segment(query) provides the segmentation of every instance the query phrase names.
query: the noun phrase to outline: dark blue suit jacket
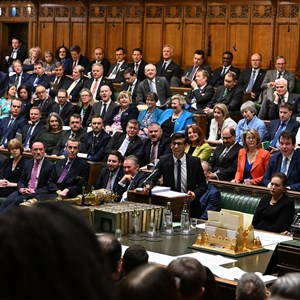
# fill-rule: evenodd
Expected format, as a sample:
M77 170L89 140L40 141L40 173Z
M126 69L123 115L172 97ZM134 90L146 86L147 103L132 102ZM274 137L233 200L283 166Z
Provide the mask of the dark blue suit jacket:
M21 78L21 82L20 85L25 85L27 83L31 76L27 73L23 71L22 74ZM9 76L9 83L11 84L15 84L16 78L16 74L15 74L11 76Z
M4 97L2 96L4 95L9 83L9 79L8 74L1 71L0 72L0 97Z
M295 190L299 191L300 189L300 152L298 151L294 151L294 153L288 169L287 177L288 179L287 186L289 186L291 190ZM280 172L281 170L282 159L283 157L281 153L282 152L279 152L274 154L270 157L268 166L261 183L261 185L266 186L270 183L271 178L276 172Z
M224 79L225 75L230 71L234 72L237 74L237 78L239 78L240 73L240 69L236 68L232 66L229 69L225 74L221 75L221 74L223 70L223 66L219 68L218 68L215 70L214 70L210 81L209 84L214 87L217 87L221 85L224 85Z
M50 86L49 76L44 73L40 78L38 82L35 85L34 82L37 76L36 75L36 74L31 75L27 82L25 84L30 87L32 93L35 92L36 87L37 85L41 85L45 87L47 90Z
M41 120L35 127L33 132L32 133L29 143L30 148L35 138L39 136L39 134L43 131L44 127L44 124ZM25 141L30 127L30 124L26 124L26 125L19 129L18 131L21 135L22 133L22 143L24 144Z
M198 200L200 204L200 208L201 208L199 212L195 212L197 213L196 218L207 220L208 219L207 212L208 210L215 211L220 211L221 209L221 195L219 190L214 187L211 183L208 183L207 186L208 187L205 193L201 196L199 200Z
M97 180L95 185L95 189L99 189L106 188L109 177L109 175L110 171L106 168L108 167L103 167L105 168L102 168L99 176ZM114 192L115 192L118 185L118 182L122 179L124 175L124 171L122 166L120 166L120 167L113 185L112 190Z
M108 143L111 138L112 137L108 134L103 130L102 130L96 140L94 147L92 149L93 139L93 132L90 132L85 135L83 143L84 147L84 149L80 151L86 153L87 153L87 160L94 161L102 161L104 158L106 154L106 147Z

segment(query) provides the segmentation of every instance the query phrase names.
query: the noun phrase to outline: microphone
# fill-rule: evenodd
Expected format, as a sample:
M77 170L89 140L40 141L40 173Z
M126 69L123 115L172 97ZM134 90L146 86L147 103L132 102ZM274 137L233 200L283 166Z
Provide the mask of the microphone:
M150 174L142 183L142 185L145 185L147 182L148 181L155 175L159 172L159 169L155 168Z
M94 187L86 181L83 177L79 176L78 177L77 175L76 180L81 183L90 188L91 191L95 190L94 189Z

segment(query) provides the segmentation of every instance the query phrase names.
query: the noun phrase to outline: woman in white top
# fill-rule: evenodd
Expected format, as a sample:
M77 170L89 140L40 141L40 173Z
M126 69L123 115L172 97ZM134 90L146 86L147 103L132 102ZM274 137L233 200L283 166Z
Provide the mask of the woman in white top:
M225 127L230 127L236 129L237 125L237 124L234 120L229 117L229 113L227 108L225 104L220 103L215 105L213 109L214 117L211 121L209 136L208 140L206 142L213 146L215 146L219 144L222 144L221 133Z

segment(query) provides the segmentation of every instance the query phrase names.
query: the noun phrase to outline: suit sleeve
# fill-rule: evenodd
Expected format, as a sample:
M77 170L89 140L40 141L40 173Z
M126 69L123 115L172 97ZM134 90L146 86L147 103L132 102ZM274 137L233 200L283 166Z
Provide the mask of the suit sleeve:
M228 106L227 105L228 111L238 111L240 108L242 103L243 95L244 92L243 91L241 88L237 87L237 88L234 92L233 96Z
M216 190L209 196L205 210L200 217L200 219L207 220L208 218L207 213L208 209L210 211L220 211L221 207L221 196L220 191Z

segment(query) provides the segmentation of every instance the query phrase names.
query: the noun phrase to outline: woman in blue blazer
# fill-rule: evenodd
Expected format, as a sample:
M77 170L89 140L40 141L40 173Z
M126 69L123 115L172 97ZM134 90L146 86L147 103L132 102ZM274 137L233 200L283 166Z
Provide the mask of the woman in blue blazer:
M162 114L158 122L162 129L165 134L170 136L171 134L177 132L181 131L180 132L184 133L185 131L186 126L193 123L193 114L184 109L186 102L183 96L178 94L175 95L171 97L171 107L173 108L166 109Z

